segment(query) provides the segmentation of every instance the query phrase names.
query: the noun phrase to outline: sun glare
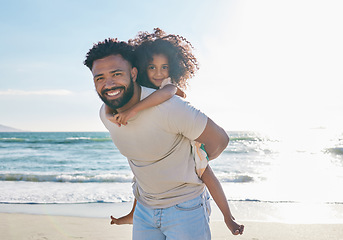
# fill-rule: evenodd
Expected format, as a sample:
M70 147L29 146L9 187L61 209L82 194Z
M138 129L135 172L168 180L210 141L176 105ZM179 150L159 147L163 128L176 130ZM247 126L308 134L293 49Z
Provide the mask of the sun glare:
M343 96L341 92L343 85L341 67L343 63L342 31L337 31L341 26L343 19L342 14L331 4L318 1L257 1L255 2L240 2L235 5L236 11L229 14L216 29L220 30L220 35L204 35L204 49L198 54L201 66L197 81L192 82L192 95L198 94L190 100L198 105L204 110L214 115L238 129L277 131L285 129L324 127L339 127L343 121L343 103ZM215 87L205 88L210 99L202 100L204 86L208 86L210 79Z

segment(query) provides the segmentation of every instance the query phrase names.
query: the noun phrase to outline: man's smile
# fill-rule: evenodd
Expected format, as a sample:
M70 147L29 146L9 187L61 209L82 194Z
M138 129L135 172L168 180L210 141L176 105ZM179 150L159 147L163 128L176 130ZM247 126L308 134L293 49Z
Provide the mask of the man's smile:
M106 90L105 90L101 93L105 96L107 96L111 98L115 98L122 94L124 90L124 87L119 87L117 88Z

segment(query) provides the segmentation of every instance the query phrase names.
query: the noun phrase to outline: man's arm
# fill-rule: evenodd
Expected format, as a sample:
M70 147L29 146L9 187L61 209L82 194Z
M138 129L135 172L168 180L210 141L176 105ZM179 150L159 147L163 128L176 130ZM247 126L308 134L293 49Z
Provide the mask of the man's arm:
M205 145L205 149L207 153L210 160L217 158L225 149L227 146L229 142L229 138L225 130L220 127L209 118L208 119L208 120L205 128L201 135L196 139L194 140L201 143Z

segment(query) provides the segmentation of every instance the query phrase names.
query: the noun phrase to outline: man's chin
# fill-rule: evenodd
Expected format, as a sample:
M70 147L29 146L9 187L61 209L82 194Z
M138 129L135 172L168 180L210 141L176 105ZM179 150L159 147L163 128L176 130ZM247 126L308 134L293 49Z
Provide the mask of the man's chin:
M122 107L122 104L115 103L108 101L104 101L105 104L112 109L115 110Z
M99 94L98 95L103 102L109 107L114 110L115 110L119 108L120 108L120 107L117 102L118 101L108 100L108 99L104 97Z
M120 98L122 99L110 100L101 98L105 104L109 107L114 110L118 109L124 106L129 100L130 99L124 99Z

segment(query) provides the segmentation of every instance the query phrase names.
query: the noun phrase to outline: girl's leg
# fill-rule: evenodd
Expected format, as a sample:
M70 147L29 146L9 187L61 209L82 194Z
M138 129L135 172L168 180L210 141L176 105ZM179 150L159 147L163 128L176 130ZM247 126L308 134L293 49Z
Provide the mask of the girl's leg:
M242 234L244 229L244 226L237 223L236 223L234 218L231 213L225 194L219 181L214 174L210 166L208 165L201 177L202 181L204 182L213 198L217 205L221 211L224 217L224 220L227 226L234 235Z

